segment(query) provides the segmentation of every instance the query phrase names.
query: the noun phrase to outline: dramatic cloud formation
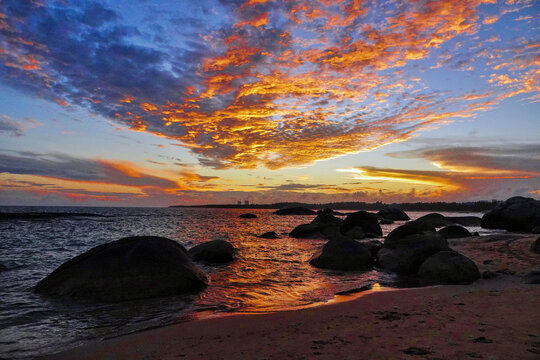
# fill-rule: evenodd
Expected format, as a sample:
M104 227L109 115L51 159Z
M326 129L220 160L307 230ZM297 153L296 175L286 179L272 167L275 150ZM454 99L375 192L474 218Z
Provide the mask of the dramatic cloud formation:
M391 157L405 159L423 158L429 161L442 170L417 170L395 169L368 167L358 167L347 169L341 169L340 171L354 173L357 180L379 180L420 185L428 185L434 188L431 193L425 193L430 197L436 196L440 199L452 199L456 200L502 198L518 195L527 196L535 195L540 186L540 144L522 144L518 145L471 147L464 147L454 146L431 148L426 148L386 154Z
M420 130L430 129L493 107L507 98L527 93L528 101L539 101L539 42L531 37L501 39L488 31L504 17L514 16L518 23L520 10L535 6L534 1L509 2L494 8L495 0L420 1L272 1L210 2L186 18L171 18L167 29L181 29L180 35L170 32L169 42L162 25L146 28L122 22L123 16L113 9L91 1L49 2L6 0L0 6L0 73L7 84L60 104L83 107L137 131L143 131L176 140L198 156L202 165L218 168L253 168L261 166L273 169L307 164L314 161L367 150L408 139ZM425 82L442 70L475 73L475 83L466 91L446 88L440 81ZM480 13L484 8L497 13Z

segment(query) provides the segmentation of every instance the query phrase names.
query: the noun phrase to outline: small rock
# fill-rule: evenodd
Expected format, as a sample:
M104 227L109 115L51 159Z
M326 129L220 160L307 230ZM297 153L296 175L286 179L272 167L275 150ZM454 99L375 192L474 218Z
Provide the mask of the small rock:
M286 208L280 209L274 212L273 214L278 215L314 215L317 213L316 212L307 208L303 207L289 207L291 208Z
M238 216L239 218L250 219L254 218L258 218L257 215L250 213L244 213L246 214L242 214Z
M414 347L410 347L406 349L401 350L403 351L402 352L408 355L425 355L432 354L433 352L425 348Z
M204 261L214 263L224 263L233 261L236 258L237 252L233 245L228 242L224 240L215 240L203 243L192 248L187 252L194 261Z
M477 337L473 339L472 338L472 342L477 343L492 343L493 341L484 337L485 336L479 336L481 337Z
M533 269L525 274L523 277L525 283L532 284L540 284L540 269Z
M262 234L259 236L260 238L271 239L278 239L279 237L277 233L273 231L269 231L271 232L266 232Z
M494 264L494 261L490 259L486 260L484 260L483 263L485 265L490 265Z

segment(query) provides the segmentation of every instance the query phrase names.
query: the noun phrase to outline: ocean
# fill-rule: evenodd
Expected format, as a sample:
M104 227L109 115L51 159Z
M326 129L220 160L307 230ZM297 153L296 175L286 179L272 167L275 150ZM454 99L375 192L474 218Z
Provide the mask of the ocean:
M100 214L104 217L77 216L48 219L18 220L0 220L0 263L6 266L8 270L0 272L0 358L18 359L51 353L82 344L90 340L111 337L145 329L204 317L235 313L256 313L300 308L326 302L334 298L335 293L377 284L388 287L414 286L414 281L378 270L367 271L343 272L318 269L309 265L308 260L326 241L321 240L289 238L287 234L297 225L310 222L315 216L277 216L267 209L144 208L34 207L0 207L0 212L60 212ZM34 286L63 262L95 246L124 237L136 235L167 236L188 248L203 242L216 239L226 239L239 250L238 259L231 264L215 266L201 265L211 279L209 287L201 293L181 296L117 303L113 304L43 297L32 292ZM279 239L263 239L256 236L268 231L274 231L280 235ZM384 236L403 221L383 226ZM256 214L258 219L240 219L239 215L248 212ZM481 215L480 213L441 213L448 216ZM469 230L487 234L491 231L469 226ZM413 220L426 212L407 212Z

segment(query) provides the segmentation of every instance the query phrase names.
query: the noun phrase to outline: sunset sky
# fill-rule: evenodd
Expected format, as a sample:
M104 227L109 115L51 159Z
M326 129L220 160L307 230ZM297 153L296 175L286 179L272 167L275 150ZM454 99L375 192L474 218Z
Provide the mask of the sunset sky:
M0 205L163 206L181 204L300 201L318 203L344 201L388 202L492 200L518 195L540 198L540 2L533 0L372 1L366 0L290 1L286 0L146 1L120 0L92 1L4 0L0 1Z

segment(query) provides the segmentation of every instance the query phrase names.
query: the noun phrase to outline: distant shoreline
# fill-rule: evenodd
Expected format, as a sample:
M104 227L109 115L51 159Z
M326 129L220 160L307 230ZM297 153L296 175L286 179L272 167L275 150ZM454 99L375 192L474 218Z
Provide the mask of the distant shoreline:
M290 207L304 207L312 209L321 209L328 208L336 210L373 210L378 211L389 205L395 205L405 211L445 211L474 212L484 212L492 209L501 201L488 201L466 202L461 203L453 202L427 202L388 204L380 202L373 203L355 202L343 202L319 204L301 203L284 203L262 204L215 204L193 205L176 205L168 206L171 208L213 208L236 209L278 209Z

